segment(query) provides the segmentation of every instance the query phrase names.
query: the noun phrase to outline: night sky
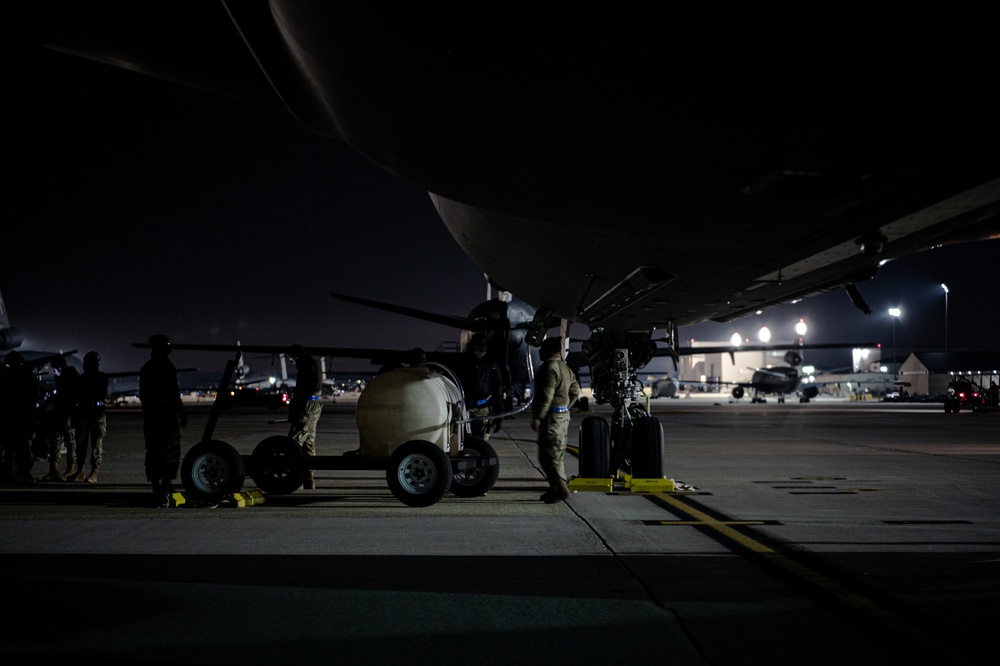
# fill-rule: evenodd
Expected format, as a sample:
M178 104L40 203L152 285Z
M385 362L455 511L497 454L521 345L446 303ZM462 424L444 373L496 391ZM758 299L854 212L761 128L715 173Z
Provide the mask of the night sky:
M42 49L26 69L8 125L8 152L14 155L8 186L15 202L4 226L0 287L12 321L25 335L24 349L94 349L102 353L104 371L134 371L149 354L130 345L160 331L178 342L428 348L457 339L458 331L334 300L330 290L446 314L465 315L487 294L484 276L459 248L439 219L426 193L381 171L343 144L308 133L287 114L258 108ZM775 341L792 340L792 325L802 316L810 327L807 342L872 341L893 345L893 322L886 309L898 305L904 314L895 324L895 343L900 355L913 348L944 348L946 303L941 283L949 284L947 337L950 349L999 349L1000 303L996 277L1000 240L937 249L890 263L859 289L875 312L866 316L854 307L842 289L726 324L708 323L682 329L682 337L726 342L734 331L753 338L762 324L770 326ZM179 366L222 369L226 358L176 350L173 361ZM815 354L809 360L834 366L849 362L849 351ZM369 368L365 361L349 361L350 368Z

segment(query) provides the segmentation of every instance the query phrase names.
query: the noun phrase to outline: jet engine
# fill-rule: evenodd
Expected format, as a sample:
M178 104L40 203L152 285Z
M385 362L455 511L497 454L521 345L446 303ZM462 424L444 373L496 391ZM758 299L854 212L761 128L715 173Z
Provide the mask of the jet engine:
M11 350L20 346L23 341L23 336L18 328L4 328L0 329L0 350Z

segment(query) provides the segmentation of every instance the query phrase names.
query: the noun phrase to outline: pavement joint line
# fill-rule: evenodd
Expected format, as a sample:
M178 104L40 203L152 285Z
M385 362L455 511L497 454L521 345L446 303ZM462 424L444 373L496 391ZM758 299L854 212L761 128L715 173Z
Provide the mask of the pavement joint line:
M713 530L799 579L808 583L864 614L893 629L901 635L920 644L931 645L945 653L954 649L943 641L900 617L866 596L849 588L773 549L756 539L735 530L729 521L716 519L668 494L657 492L656 497L678 512L692 516L692 525L699 525Z

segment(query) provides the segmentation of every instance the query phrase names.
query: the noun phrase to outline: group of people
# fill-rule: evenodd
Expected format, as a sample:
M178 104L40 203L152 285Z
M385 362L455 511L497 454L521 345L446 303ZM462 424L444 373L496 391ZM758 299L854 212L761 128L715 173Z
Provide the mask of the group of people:
M33 443L43 441L50 469L40 480L97 482L107 427L105 408L109 377L99 369L100 355L90 351L84 358L82 375L61 356L50 361L54 379L51 391L43 397L38 377L14 350L7 354L0 384L0 450L2 456L1 481L35 481L30 472L34 460ZM170 341L164 334L149 337L150 357L139 372L139 397L142 405L146 479L150 482L157 506L166 505L181 463L181 429L187 425L187 415L181 399L176 369L170 360ZM575 373L564 363L562 338L548 338L539 347L543 364L537 375L531 409L533 430L538 433L539 460L549 486L540 499L548 504L570 498L563 461L570 419L569 411L581 393ZM498 364L489 358L487 335L474 333L456 373L461 381L471 422L471 435L485 439L499 428L505 408L504 378ZM316 456L316 431L321 412L322 374L318 362L300 345L291 346L289 356L297 366L296 385L289 405L289 437L302 447L304 455ZM315 489L314 473L309 471L302 487ZM67 454L66 469L60 472L60 457L64 447ZM90 472L85 472L88 449L90 453Z
M32 482L37 480L30 474L37 454L41 453L49 465L48 473L38 479L45 481L84 481L96 484L103 457L103 444L107 429L105 404L108 388L108 376L100 370L100 355L93 350L84 356L82 374L66 362L65 356L56 356L49 362L54 379L51 386L45 390L34 371L16 350L5 355L0 381L0 480L7 482ZM60 472L61 455L64 447L67 455L66 468ZM86 470L88 449L90 453L90 471Z

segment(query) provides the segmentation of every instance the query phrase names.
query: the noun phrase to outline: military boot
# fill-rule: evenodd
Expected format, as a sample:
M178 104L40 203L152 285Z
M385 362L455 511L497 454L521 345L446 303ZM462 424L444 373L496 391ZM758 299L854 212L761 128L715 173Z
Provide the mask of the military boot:
M565 481L561 480L556 481L556 486L553 490L552 494L547 496L543 496L543 502L548 503L555 503L561 500L566 500L570 498L571 494Z
M72 460L68 460L66 469L62 476L66 478L70 477L77 472L77 468L75 464Z
M92 464L90 473L85 477L85 482L93 484L97 482L97 473L100 467Z
M314 472L311 470L306 473L305 478L303 482L303 489L312 490L316 487L315 483Z
M40 480L47 481L64 481L66 480L65 476L59 473L58 468L58 462L51 462L49 472Z
M66 476L65 480L69 482L82 481L86 478L85 466L81 464L78 468L76 468L75 472Z

